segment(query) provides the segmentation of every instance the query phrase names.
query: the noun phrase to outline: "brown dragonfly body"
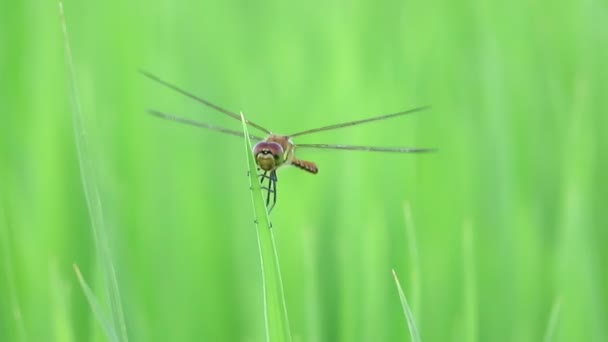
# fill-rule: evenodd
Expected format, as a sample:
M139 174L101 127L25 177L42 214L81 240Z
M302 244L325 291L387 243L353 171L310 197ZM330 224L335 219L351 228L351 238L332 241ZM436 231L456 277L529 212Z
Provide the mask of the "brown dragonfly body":
M314 174L318 173L318 169L315 163L298 159L295 155L295 146L289 136L270 135L263 141L256 144L253 149L253 153L256 159L257 164L263 171L273 171L282 166L291 165L295 166L310 173Z
M295 154L296 148L308 148L381 152L406 153L414 153L429 152L433 149L401 147L382 147L328 144L294 144L292 138L304 135L377 121L405 115L423 110L428 107L419 107L413 109L375 117L311 129L288 135L278 135L263 127L248 120L246 122L248 126L255 128L267 134L266 139L250 134L248 138L257 142L252 151L259 169L262 187L267 191L266 204L270 212L276 203L277 191L276 184L278 180L276 170L284 166L291 165L313 174L318 174L318 167L314 162L298 159ZM146 71L140 71L143 75L194 100L240 121L241 117L235 113L214 104L174 85ZM216 126L155 110L149 110L150 114L168 120L208 129L240 137L245 135L241 132Z

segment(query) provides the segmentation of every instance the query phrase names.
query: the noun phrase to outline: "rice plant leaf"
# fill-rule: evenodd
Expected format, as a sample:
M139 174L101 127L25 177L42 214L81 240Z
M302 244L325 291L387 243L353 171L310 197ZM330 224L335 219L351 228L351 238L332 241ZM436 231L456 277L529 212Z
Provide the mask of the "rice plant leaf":
M410 203L406 202L404 206L405 224L408 244L408 248L410 263L409 262L410 276L410 300L412 311L415 316L419 317L417 314L420 307L419 303L421 296L421 271L416 233L413 217L412 215Z
M95 295L91 289L86 282L79 269L75 263L73 267L82 289L93 312L98 321L102 327L108 338L108 340L115 342L119 342L120 341L113 326L110 319L108 319Z
M72 54L64 12L63 4L59 1L59 12L64 41L64 46L68 85L71 99L73 128L80 170L81 180L91 221L91 227L96 247L97 255L102 265L105 282L110 301L111 314L114 330L119 331L120 341L128 341L126 325L116 275L106 234L106 226L104 220L101 198L97 186L95 166L89 150L86 127L77 85Z
M406 318L410 334L411 341L416 342L420 342L421 340L419 332L414 319L414 316L409 306L405 295L403 291L395 271L393 268L392 272L397 288L401 302L403 311Z
M561 299L559 297L555 299L550 315L547 327L544 335L543 342L549 342L554 340L555 333L557 329L559 318L561 307Z
M473 226L470 221L466 221L463 227L463 272L464 324L465 334L464 341L475 342L478 340L478 320L477 287L475 261L475 244Z
M7 201L4 192L0 192L0 248L2 263L0 266L3 267L2 272L5 277L6 286L7 290L8 302L2 304L9 307L13 314L14 335L12 338L16 341L26 341L28 340L23 319L22 311L18 296L18 284L13 266L14 264L13 256L11 232L8 219L5 215L5 208ZM4 176L0 180L0 189L4 184ZM10 336L10 331L7 331L7 335Z
M258 239L258 243L262 274L262 283L264 303L264 311L266 334L266 341L291 341L291 337L287 312L284 297L283 286L280 272L279 261L273 234L273 229L270 222L259 179L256 171L257 167L252 153L253 149L250 141L245 118L241 112L241 118L243 126L243 131L245 139L245 148L253 209L254 209L254 220Z

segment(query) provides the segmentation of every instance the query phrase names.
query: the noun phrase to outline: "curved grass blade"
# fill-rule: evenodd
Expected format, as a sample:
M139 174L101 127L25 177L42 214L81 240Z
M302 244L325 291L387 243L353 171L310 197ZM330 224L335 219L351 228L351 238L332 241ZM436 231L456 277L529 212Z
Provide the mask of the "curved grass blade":
M552 342L555 338L555 333L557 329L559 318L561 307L561 298L558 297L554 302L550 315L546 331L545 332L543 340L545 342Z
M12 314L13 331L6 331L6 336L12 337L14 341L28 341L21 308L18 295L18 285L13 265L14 265L12 245L10 223L5 213L5 206L7 202L5 197L5 193L0 193L0 247L2 263L3 268L2 272L6 280L8 302L2 304L9 309ZM0 180L0 187L4 182L4 176Z
M474 342L478 341L478 315L477 290L475 260L475 242L473 232L473 224L468 220L464 225L463 230L463 287L464 291L463 295L464 299L464 315L465 341Z
M113 325L109 319L108 320L98 301L95 295L84 279L77 265L74 263L73 267L84 293L95 316L102 327L107 336L110 341L116 342L120 341L117 335Z
M278 255L276 249L273 233L270 222L260 183L257 176L257 167L252 152L253 150L247 129L246 120L241 112L241 116L243 127L243 132L245 139L245 149L251 193L258 243L261 264L264 305L264 311L266 334L266 341L291 341L291 337L287 312L284 297L283 286L280 271Z
M72 279L66 279L62 273L63 266L59 268L60 264L56 258L52 257L48 265L50 300L50 313L48 316L53 327L52 338L50 334L47 339L52 341L73 342L78 342L75 336L77 323L72 308L71 294L73 293L72 288Z
M410 273L410 295L412 311L417 318L418 316L420 306L419 304L421 296L421 270L415 227L412 215L410 203L406 202L404 205L404 211L406 231L408 243L409 257L410 261L409 265Z
M101 200L97 184L94 164L89 152L86 130L77 87L72 55L64 13L63 4L59 2L59 11L64 40L65 59L67 74L67 81L71 99L73 128L82 184L89 214L98 258L101 263L107 292L109 297L113 327L120 337L119 341L128 341L128 338L124 314L122 307L118 283L106 234L106 228L104 220Z
M421 340L419 332L415 322L413 314L407 302L407 300L401 286L395 271L394 268L392 271L399 295L404 313L408 324L411 340L411 341L416 342L420 342Z

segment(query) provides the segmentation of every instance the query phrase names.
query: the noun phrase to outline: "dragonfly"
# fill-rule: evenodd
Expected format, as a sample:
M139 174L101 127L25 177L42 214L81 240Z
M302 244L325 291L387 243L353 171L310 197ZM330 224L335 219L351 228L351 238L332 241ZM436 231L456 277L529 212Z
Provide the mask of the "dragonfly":
M309 129L287 135L276 134L260 125L246 119L245 122L248 126L266 134L265 137L249 134L249 138L256 142L252 151L257 165L262 189L266 191L266 204L269 214L277 202L277 169L290 165L312 174L318 174L319 168L314 162L300 159L295 155L296 148L304 148L361 151L395 153L423 153L435 151L430 148L365 146L333 144L294 144L291 138L347 127L403 116L428 109L428 105L394 113ZM201 104L235 119L241 122L241 116L177 86L145 70L139 70L142 74L153 81L187 97ZM244 132L233 130L153 109L149 109L148 113L159 118L235 136L244 137Z

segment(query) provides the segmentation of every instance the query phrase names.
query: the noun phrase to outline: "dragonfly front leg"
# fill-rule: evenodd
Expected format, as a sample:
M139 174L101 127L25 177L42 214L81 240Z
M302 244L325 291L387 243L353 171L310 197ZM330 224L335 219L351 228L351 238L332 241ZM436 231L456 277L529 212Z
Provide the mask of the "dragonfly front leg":
M273 197L271 206L269 206L269 213L270 213L276 204L277 198L277 185L278 179L276 173L276 171L271 171L270 178L270 182L272 190L272 197ZM269 197L267 201L268 203L269 201Z
M276 171L266 171L259 175L260 178L261 188L267 191L266 198L266 205L268 209L268 213L271 212L276 203L277 194L277 188L276 184L277 180ZM264 185L265 180L268 180L268 184Z
M269 180L271 179L269 175L268 176L269 172L267 171L262 172L264 173L257 175L261 178L260 179L261 188L265 190L269 190L269 188L264 186L264 181L268 179Z

